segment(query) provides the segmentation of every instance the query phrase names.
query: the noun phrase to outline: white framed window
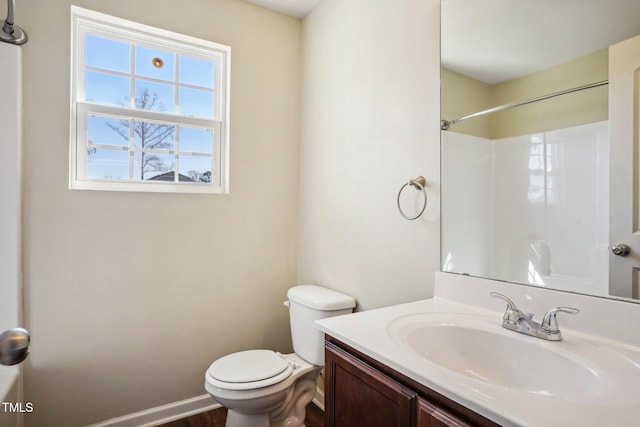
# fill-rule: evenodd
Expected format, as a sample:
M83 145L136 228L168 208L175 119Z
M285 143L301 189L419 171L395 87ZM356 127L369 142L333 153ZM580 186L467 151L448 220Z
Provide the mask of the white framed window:
M205 193L228 193L230 47L140 24L92 11L72 6L71 100L70 189L94 190Z

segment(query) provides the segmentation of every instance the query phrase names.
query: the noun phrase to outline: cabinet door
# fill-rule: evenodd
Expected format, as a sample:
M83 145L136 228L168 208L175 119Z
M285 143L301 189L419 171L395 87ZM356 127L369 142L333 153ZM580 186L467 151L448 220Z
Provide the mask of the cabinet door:
M325 378L326 384L325 407L326 427L413 427L415 421L416 405L416 394L375 369L330 343L326 343L325 352Z
M445 411L434 406L422 398L418 398L418 408L417 427L471 427L470 425L462 421Z

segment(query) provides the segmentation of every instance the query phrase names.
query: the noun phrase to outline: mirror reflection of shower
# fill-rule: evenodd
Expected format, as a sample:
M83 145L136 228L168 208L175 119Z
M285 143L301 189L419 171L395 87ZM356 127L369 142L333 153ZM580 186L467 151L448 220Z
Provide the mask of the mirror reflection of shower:
M19 26L15 24L15 0L8 0L7 16L5 21L0 21L1 30L0 33L0 41L18 45L23 44L27 42L27 35Z

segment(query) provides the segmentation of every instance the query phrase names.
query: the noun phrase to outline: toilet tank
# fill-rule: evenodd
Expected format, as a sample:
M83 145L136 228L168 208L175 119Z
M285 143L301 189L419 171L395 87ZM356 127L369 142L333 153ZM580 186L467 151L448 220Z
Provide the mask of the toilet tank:
M320 366L324 365L324 334L315 326L315 320L351 313L355 305L355 301L352 297L330 289L314 285L301 285L290 288L287 294L289 310L291 332L294 352L305 360L312 364Z

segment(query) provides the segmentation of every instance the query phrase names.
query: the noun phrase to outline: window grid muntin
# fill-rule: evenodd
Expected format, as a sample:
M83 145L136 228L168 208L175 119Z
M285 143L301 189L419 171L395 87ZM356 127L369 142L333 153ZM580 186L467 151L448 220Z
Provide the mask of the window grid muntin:
M151 82L171 85L183 87L193 89L206 91L211 92L215 92L215 89L210 88L203 86L194 85L185 83L181 83L171 82L167 80L163 80L150 77L141 76L129 73L125 73L117 71L99 68L100 67L89 66L84 67L87 71L91 71L123 77L149 81Z
M156 184L161 183L147 180L141 181L133 178L136 174L134 158L134 153L139 152L163 154L171 154L174 159L174 183L182 185L191 185L196 184L220 186L222 169L218 161L221 155L220 122L192 117L187 117L187 121L179 119L183 117L171 114L145 110L136 110L100 104L88 103L78 103L78 130L86 134L88 117L97 116L129 121L129 140L127 146L117 146L106 144L100 144L90 143L88 138L85 138L85 145L78 153L78 164L86 165L84 169L78 168L76 172L79 179L91 181L127 182L132 181ZM129 155L129 180L101 178L91 178L87 176L88 152L90 148L104 149L116 151L127 151ZM135 129L133 125L137 121L141 121L176 126L175 150L135 147ZM210 158L211 171L212 179L210 183L184 182L179 181L179 156L193 156ZM179 133L180 126L207 129L212 133L211 154L194 151L182 151L179 147Z
M174 64L175 70L175 81L164 80L135 74L133 65L130 66L130 72L126 73L92 66L83 65L82 98L78 101L90 102L86 100L86 82L84 78L84 72L88 71L121 77L129 79L129 105L126 107L135 110L136 84L137 80L166 85L173 86L174 98L174 104L171 109L173 113L181 116L194 117L194 116L180 114L180 101L180 88L186 88L211 93L213 97L214 106L212 119L217 120L220 112L217 106L218 102L215 81L213 88L179 82L179 59L181 55L176 53L177 59ZM135 49L131 49L131 61L135 61ZM113 105L107 104L96 102L105 105ZM216 69L214 64L214 74Z
M135 44L152 49L159 49L169 50L175 54L188 56L214 63L214 77L213 88L187 84L177 83L182 86L200 90L212 91L214 95L214 119L221 120L220 115L223 110L223 94L221 90L224 86L223 66L224 58L222 53L185 43L178 42L161 36L156 37L126 29L110 26L78 17L78 36L76 41L78 45L78 50L84 59L85 39L86 33L112 40L124 42L130 44L131 61L129 73L122 73L121 76L127 76L135 79L134 69L135 65ZM84 91L85 85L83 72L77 76L78 86L77 101L85 101ZM135 94L132 86L130 97L130 106L134 102ZM153 79L147 79L151 81L157 80L160 84L168 81ZM117 75L121 73L110 70L103 70ZM84 61L78 64L84 68ZM155 40L162 40L161 44ZM97 67L92 67L97 69L103 71ZM138 76L143 79L147 77Z
M228 193L229 163L229 99L230 77L230 48L224 45L160 29L91 11L72 5L72 30L72 68L71 141L70 188L91 190L150 191L200 193ZM80 178L82 165L86 164L86 150L80 147L84 142L77 136L86 133L86 116L83 124L79 121L82 100L84 96L84 74L79 70L84 61L84 34L88 30L95 35L129 44L130 51L134 51L132 43L143 44L148 47L164 50L170 48L175 49L187 57L212 62L215 68L213 85L217 93L212 95L216 101L214 108L217 119L214 123L212 156L215 158L211 184L206 189L199 186L178 188L177 185L146 182L144 184L119 182L113 183L96 181L88 183ZM199 126L190 120L181 120L174 117L172 121L181 122L188 126ZM185 87L194 86L187 83L181 84L178 79L178 83ZM129 99L135 100L135 93ZM130 108L128 115L132 116ZM135 64L135 59L130 63Z

